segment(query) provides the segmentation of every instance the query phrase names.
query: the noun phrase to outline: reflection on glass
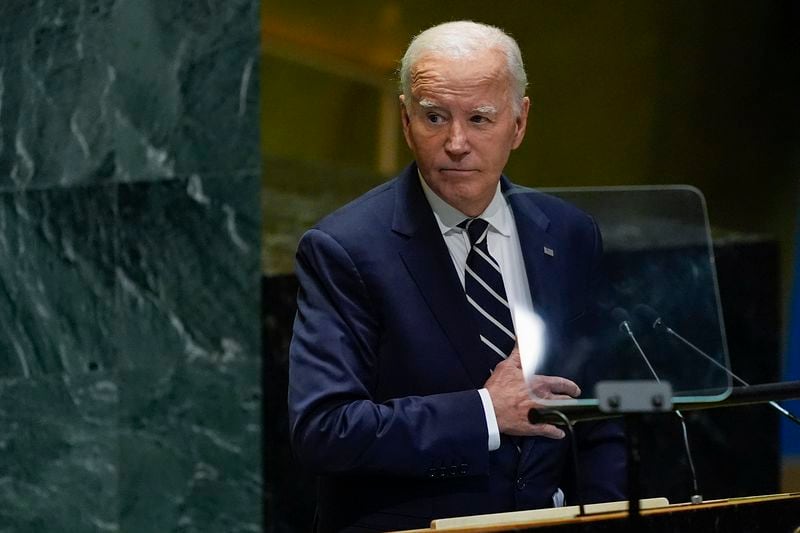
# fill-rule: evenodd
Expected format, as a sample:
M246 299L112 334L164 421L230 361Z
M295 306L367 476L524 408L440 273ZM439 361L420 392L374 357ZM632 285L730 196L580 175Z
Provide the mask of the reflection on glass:
M595 273L580 297L569 292L556 296L542 285L550 278L546 272L537 277L540 260L525 256L526 268L533 279L534 309L515 309L523 368L527 380L534 375L558 375L575 381L582 389L580 400L554 403L595 403L594 384L606 380L651 380L656 378L671 383L676 403L721 399L729 390L728 359L711 243L704 200L700 192L689 186L549 190L545 192L563 199L592 216L597 223L603 240L603 255L596 268L584 269ZM586 257L568 249L572 244L566 238L559 250L544 249L555 269L568 270L576 257ZM518 188L507 191L510 203L512 195L541 195L530 189ZM573 315L550 320L555 306L568 309ZM638 351L630 334L634 336L646 357ZM558 228L548 227L547 231L558 232Z

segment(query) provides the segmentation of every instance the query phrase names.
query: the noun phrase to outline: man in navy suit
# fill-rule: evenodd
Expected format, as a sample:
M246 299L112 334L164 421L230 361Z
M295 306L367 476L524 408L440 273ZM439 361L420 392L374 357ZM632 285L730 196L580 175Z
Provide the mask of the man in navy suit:
M426 527L433 518L555 506L572 497L565 435L561 428L528 422L528 410L536 405L523 378L518 347L503 351L480 333L485 316L464 290L472 244L465 227L473 219L486 220L485 240L506 293L497 299L510 308L515 326L504 329L512 339L524 334L520 309L534 310L546 327L547 361L568 361L572 356L570 334L591 311L591 295L603 246L596 225L590 217L558 199L513 185L501 174L511 152L523 142L530 103L524 92L527 82L517 42L497 28L470 22L455 22L436 26L416 36L401 63L401 114L405 138L416 160L397 177L331 214L303 236L297 253L298 309L290 352L289 404L292 445L299 458L320 474L316 524L319 531L364 531ZM622 436L615 425L601 424L581 428L578 445L585 496L590 501L621 499L624 458ZM577 373L570 378L538 375L531 384L536 398L568 398L580 396Z

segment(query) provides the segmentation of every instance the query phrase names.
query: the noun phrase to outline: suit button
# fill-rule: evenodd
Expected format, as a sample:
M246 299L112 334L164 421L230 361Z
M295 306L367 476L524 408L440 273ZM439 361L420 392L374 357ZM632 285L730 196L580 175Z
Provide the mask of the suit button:
M428 477L431 478L436 478L437 476L437 469L432 467L433 468L429 468L428 473Z
M452 478L453 477L458 475L458 466L456 465L452 465L450 468L449 474Z
M519 490L523 490L527 485L527 481L522 478L521 477L516 479L516 488Z
M467 475L468 470L468 466L466 463L462 463L460 466L459 474L463 476Z

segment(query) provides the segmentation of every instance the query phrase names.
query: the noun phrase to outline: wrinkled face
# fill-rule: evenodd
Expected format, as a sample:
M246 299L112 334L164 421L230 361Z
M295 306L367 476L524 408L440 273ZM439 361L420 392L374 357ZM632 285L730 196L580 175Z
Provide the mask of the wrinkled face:
M514 93L502 53L496 50L489 50L466 58L455 59L436 54L423 55L411 69L411 101L407 103L401 95L401 110L404 133L408 145L414 154L421 173L432 190L449 204L469 216L477 216L485 209L494 195L498 181L511 151L519 146L524 136L529 105L527 96L521 103L519 113L516 117L512 105Z

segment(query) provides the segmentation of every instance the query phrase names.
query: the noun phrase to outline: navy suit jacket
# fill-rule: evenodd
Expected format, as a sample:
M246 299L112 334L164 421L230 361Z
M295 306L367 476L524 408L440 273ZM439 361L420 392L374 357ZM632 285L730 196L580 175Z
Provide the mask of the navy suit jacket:
M303 236L297 252L298 308L290 351L289 409L292 446L298 457L320 475L316 526L320 531L426 528L432 518L499 512L552 506L551 495L566 484L568 439L525 438L514 442L503 436L500 449L490 453L484 413L478 392L490 374L465 293L419 181L414 163L401 174L330 215ZM534 305L547 326L549 351L563 358L570 327L586 315L602 247L596 224L589 216L561 200L513 185L503 176L501 183L515 217ZM598 424L582 428L579 447L586 498L592 501L620 499L624 465L623 438L616 425ZM556 252L552 256L543 252L544 246Z

